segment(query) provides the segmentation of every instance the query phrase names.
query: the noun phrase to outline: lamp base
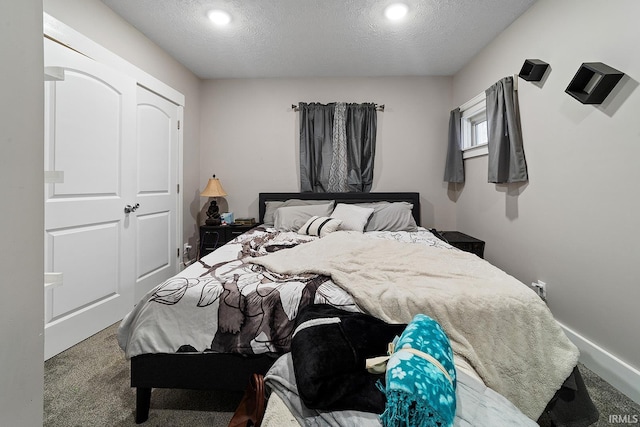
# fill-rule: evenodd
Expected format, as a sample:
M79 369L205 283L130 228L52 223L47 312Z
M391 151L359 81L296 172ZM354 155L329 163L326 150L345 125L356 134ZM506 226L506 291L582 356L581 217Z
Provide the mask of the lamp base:
M208 208L207 213L208 218L206 219L205 224L213 226L216 225L221 225L221 220L217 203L215 197L211 202Z

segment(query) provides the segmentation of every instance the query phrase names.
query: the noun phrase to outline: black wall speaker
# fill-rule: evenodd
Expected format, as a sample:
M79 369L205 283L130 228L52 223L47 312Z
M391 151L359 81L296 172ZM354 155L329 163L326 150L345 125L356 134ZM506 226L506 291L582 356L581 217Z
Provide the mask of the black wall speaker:
M601 104L625 74L601 62L594 62L592 63L583 63L571 81L565 92L584 104Z

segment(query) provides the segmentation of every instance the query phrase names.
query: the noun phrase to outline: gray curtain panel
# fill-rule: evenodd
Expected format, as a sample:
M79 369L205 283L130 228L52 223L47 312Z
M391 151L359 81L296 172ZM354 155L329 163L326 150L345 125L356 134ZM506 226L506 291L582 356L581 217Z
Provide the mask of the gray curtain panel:
M495 183L505 183L524 182L528 181L527 167L524 153L521 129L515 95L513 89L513 77L509 76L502 79L486 90L486 109L488 133L488 182Z
M300 134L300 170L301 192L328 192L328 185L332 154L332 140L335 104L301 103L299 104Z
M346 113L346 129L348 164L348 189L352 192L370 192L372 188L377 127L377 113L375 104L371 103L364 103L362 104L347 104Z
M372 186L377 126L377 116L375 104L371 103L359 104L344 104L344 121L341 109L336 120L336 103L324 105L317 103L299 103L300 121L300 176L302 192L325 192L334 191L369 192ZM344 124L344 131L336 129L338 144L342 144L340 140L344 134L346 153L346 189L342 177L343 161L339 156L334 163L334 152L341 157L343 148L339 145L334 148L334 126Z
M464 170L464 165L462 149L461 132L461 116L460 109L456 108L450 112L449 128L447 157L445 166L444 181L452 183L464 183L465 179Z

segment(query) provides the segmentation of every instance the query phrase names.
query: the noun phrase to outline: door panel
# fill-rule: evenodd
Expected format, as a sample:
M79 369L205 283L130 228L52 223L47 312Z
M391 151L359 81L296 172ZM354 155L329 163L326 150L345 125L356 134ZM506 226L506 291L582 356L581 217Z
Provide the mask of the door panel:
M65 316L72 315L77 308L86 308L93 304L98 304L105 299L118 295L119 251L119 240L118 223L113 223L77 227L59 230L48 230L48 237L51 245L50 252L53 270L64 272L64 286L55 289L51 303L51 317L47 322L58 320ZM91 247L91 251L77 249ZM84 268L75 268L80 264Z
M119 193L120 175L119 161L121 146L121 117L123 116L122 95L117 88L95 76L89 75L85 72L67 68L64 81L55 85L55 98L53 107L56 113L55 124L55 143L53 147L53 159L56 169L65 171L65 182L54 186L55 192L54 196L107 195L115 195Z
M136 213L137 227L138 231L136 242L137 253L135 298L136 302L155 286L177 273L178 259L176 236L176 227L178 203L177 183L178 145L178 106L142 87L137 88L137 145L138 149L137 178L137 197L140 207Z
M138 236L138 241L143 243L138 245L137 254L137 273L139 279L144 278L149 275L153 274L170 266L170 261L173 250L170 246L171 212L160 212L155 214L137 216L138 222L137 226ZM143 242L154 242L153 246Z
M168 115L171 111L165 111L158 106L147 104L151 102L161 102L165 100L139 87L138 124L138 147L140 155L138 159L138 174L139 180L138 193L161 194L170 194L172 141L173 125L177 126L175 118ZM154 95L159 99L153 99ZM171 109L171 103L168 108Z
M135 215L124 214L124 205L135 204L136 160L136 85L134 80L50 40L45 39L45 66L59 67L64 70L64 80L45 83L45 170L64 172L64 183L45 183L45 272L62 272L64 277L62 286L45 290L45 358L50 357L121 319L133 306L135 267Z

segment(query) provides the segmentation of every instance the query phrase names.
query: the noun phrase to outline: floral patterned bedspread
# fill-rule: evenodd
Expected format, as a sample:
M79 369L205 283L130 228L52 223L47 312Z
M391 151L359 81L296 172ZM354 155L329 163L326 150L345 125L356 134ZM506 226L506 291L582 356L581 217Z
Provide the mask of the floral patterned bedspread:
M258 227L238 237L195 263L150 291L123 320L118 331L118 341L127 358L147 353L200 352L206 351L243 354L284 353L289 351L295 316L302 307L315 303L326 303L345 310L360 311L349 294L333 283L329 277L314 274L286 275L273 273L258 265L246 262L248 257L257 257L305 243L317 238L290 232L279 232L271 228ZM376 237L430 245L448 249L453 248L422 229L417 232L370 232Z

